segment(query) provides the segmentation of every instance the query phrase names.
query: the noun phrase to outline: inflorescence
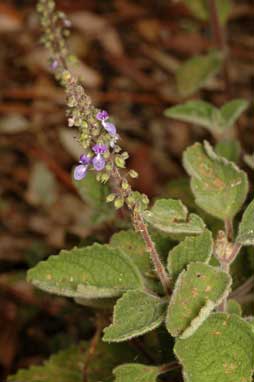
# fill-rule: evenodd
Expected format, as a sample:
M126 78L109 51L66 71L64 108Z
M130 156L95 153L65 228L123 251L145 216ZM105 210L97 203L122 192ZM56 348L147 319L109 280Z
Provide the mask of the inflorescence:
M124 169L129 156L127 152L123 151L118 144L119 136L115 125L110 119L108 112L104 110L99 110L94 107L81 82L73 75L69 69L69 65L77 62L77 58L70 54L66 44L66 38L69 34L69 29L71 26L71 22L63 12L56 11L54 0L39 0L38 9L42 26L44 31L42 41L50 52L50 68L54 73L56 78L65 88L67 99L67 115L69 127L77 127L80 132L79 140L85 152L80 157L79 163L74 170L73 176L76 181L79 181L86 177L87 171L95 171L96 175L96 179L100 182L105 183L112 180L114 192L107 197L107 202L114 202L115 208L120 208L126 203L130 209L145 208L148 203L148 199L145 195L132 191L131 187L128 181L128 176L135 179L138 175L133 169L124 174L120 173L119 170Z

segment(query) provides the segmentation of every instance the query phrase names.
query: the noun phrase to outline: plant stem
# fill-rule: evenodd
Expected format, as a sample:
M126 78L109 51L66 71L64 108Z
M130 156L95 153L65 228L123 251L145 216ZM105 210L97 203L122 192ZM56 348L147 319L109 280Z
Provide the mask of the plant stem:
M230 93L231 90L230 85L229 71L228 68L227 49L225 33L225 30L222 25L219 18L218 8L217 7L216 0L207 0L208 6L210 13L210 22L214 44L217 48L219 50L223 53L224 57L223 74L224 75L225 89Z
M146 245L147 250L150 254L155 270L160 280L164 290L167 295L171 294L170 280L164 266L161 261L160 257L157 251L149 233L147 226L144 222L143 218L141 214L137 214L139 215L135 217L137 221L133 224L135 224L137 229L141 235Z
M180 369L181 367L181 366L177 361L173 361L173 362L168 363L161 366L160 368L160 372L161 374L166 373L173 370Z
M230 274L230 267L231 263L235 260L242 246L242 245L238 243L234 243L230 255L224 258L225 259L220 259L220 261L221 269L228 274ZM227 302L228 296L227 295L219 306L218 309L220 311L226 312L227 310Z
M245 295L251 291L253 289L254 285L254 275L249 278L240 286L238 288L231 292L230 297L238 299L237 298Z
M170 280L168 275L158 253L148 230L147 226L144 221L143 217L140 211L134 207L130 209L132 216L132 222L134 227L140 234L145 242L146 248L149 253L155 269L155 271L163 287L164 291L166 295L170 295L171 293ZM132 190L121 190L120 185L122 183L123 179L117 167L111 162L114 167L113 168L112 175L115 182L121 192L124 193L124 198L128 197L131 191Z
M227 219L227 221L226 219L224 223L225 225L225 229L226 235L228 240L231 241L233 238L233 225L232 220Z

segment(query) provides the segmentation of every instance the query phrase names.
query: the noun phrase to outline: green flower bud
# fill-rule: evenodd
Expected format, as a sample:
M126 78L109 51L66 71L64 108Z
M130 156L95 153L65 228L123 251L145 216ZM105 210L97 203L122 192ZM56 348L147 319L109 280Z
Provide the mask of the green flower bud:
M106 183L109 179L109 175L107 173L103 173L102 175L101 173L101 181L102 183Z
M117 167L121 168L125 168L125 161L122 157L118 155L118 156L115 157L115 163Z
M123 152L121 155L121 157L125 160L129 158L129 154L127 152Z
M62 74L62 79L64 82L68 82L71 78L71 74L68 70L64 70Z
M117 198L114 203L115 208L118 209L122 207L123 207L124 203L124 199L122 198Z
M129 184L127 180L125 178L122 182L121 186L123 190L127 190L129 188Z
M106 197L106 202L109 203L113 201L114 201L114 200L116 197L116 195L112 193L110 194Z
M137 178L138 177L138 173L134 170L132 168L129 172L129 176L132 178Z
M147 196L148 195L142 194L142 198L141 199L143 204L146 206L149 204L149 200Z

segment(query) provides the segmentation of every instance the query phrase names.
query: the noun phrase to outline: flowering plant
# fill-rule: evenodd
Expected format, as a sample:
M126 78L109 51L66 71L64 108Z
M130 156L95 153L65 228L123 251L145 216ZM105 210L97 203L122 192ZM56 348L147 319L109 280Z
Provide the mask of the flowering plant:
M57 80L65 87L66 95L68 124L79 128L80 134L79 140L84 151L72 174L76 183L87 181L88 173L94 173L98 182L102 184L108 183L112 190L106 197L106 202L113 202L116 209L127 207L130 213L132 228L114 234L109 244L95 243L91 246L62 250L58 256L51 256L45 261L39 263L28 272L28 281L45 291L74 299L78 304L103 309L98 315L97 330L94 340L98 350L93 362L89 363L91 347L83 342L52 357L44 366L19 371L16 376L11 376L8 381L53 381L57 369L58 380L71 382L96 381L134 382L179 381L182 375L186 382L251 382L254 368L254 340L253 317L245 317L237 300L237 290L232 292L232 281L231 266L239 254L244 255L245 247L254 245L254 200L250 203L244 211L239 224L235 217L244 205L249 189L247 174L232 159L232 141L227 141L214 148L207 142L192 144L183 154L183 164L190 178L191 190L195 198L195 207L190 211L180 200L171 198L158 199L150 209L147 196L133 190L128 179L139 176L134 170L126 170L128 155L119 144L120 137L114 124L106 111L95 108L81 83L67 67L73 58L69 53L65 37L71 23L63 13L56 11L54 0L39 0L38 7L44 32L43 41L50 52L52 69ZM244 100L233 100L219 109L205 102L193 101L169 109L165 112L168 117L198 124L213 132L216 137L232 127L236 120L247 106ZM131 339L143 337L139 343L140 353L131 347ZM102 368L100 362L106 362L110 370ZM107 320L113 309L113 316L109 324ZM215 225L213 218L225 224ZM151 352L155 353L153 357L146 356Z

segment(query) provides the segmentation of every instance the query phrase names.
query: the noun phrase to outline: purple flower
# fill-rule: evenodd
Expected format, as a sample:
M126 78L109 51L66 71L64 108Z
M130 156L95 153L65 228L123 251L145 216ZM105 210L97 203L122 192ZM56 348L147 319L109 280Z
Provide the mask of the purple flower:
M82 154L80 157L79 163L83 164L84 165L88 165L90 162L91 160L92 159L85 154Z
M86 176L88 165L85 165L81 164L77 166L76 166L74 170L74 179L78 181L82 179Z
M83 179L86 175L89 163L90 163L91 159L86 154L82 154L80 157L79 163L80 163L79 165L75 167L74 171L74 175L73 175L75 180L79 180Z
M104 128L111 136L115 136L116 134L116 127L113 123L109 122L102 121L102 124Z
M95 144L97 145L93 146L92 150L96 153L94 154L102 154L106 152L108 148L106 145L102 144Z
M94 169L97 171L100 171L104 169L105 165L105 160L102 156L101 154L97 154L93 159L92 161Z
M100 121L104 121L108 119L109 117L109 113L108 115L107 111L103 111L105 110L98 112L96 116L96 119Z
M55 59L51 62L50 66L51 70L54 70L52 71L56 70L59 64L58 60Z

